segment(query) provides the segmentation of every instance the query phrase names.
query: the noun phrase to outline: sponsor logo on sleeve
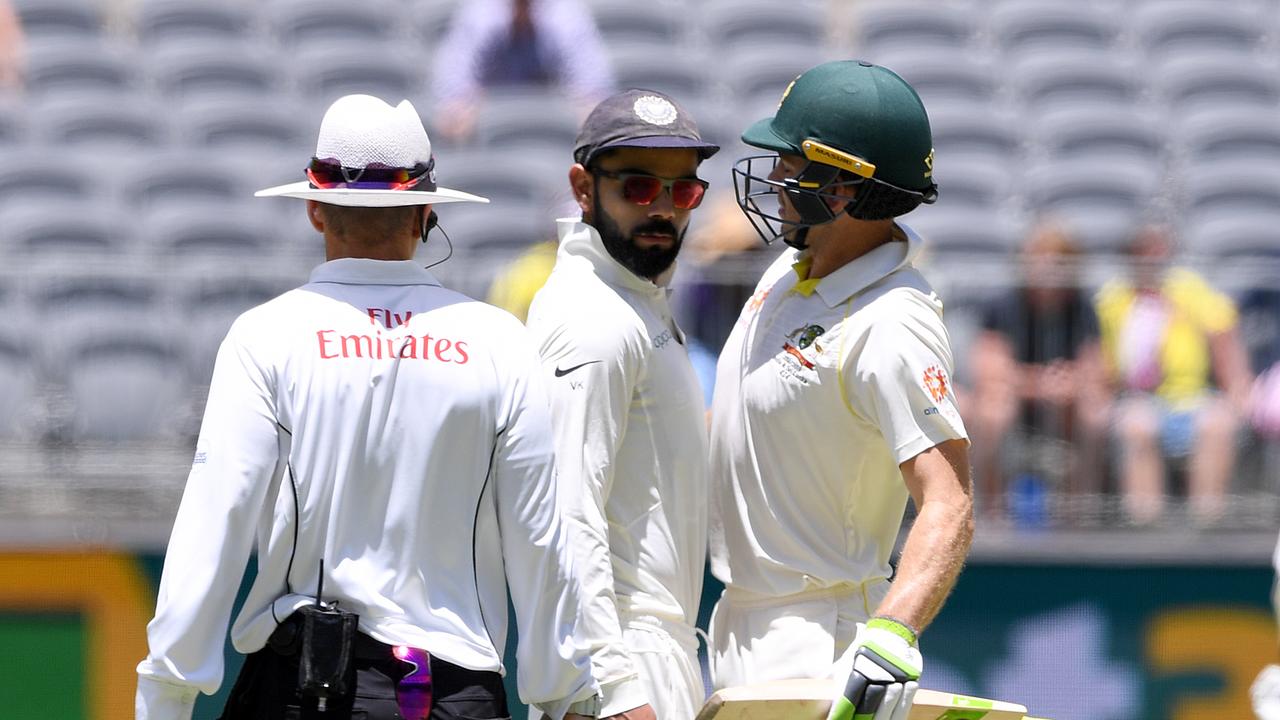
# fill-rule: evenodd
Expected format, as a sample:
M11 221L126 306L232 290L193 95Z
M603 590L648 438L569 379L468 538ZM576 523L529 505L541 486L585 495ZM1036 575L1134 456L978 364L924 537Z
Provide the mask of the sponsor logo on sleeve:
M923 385L926 390L935 403L940 403L947 397L949 389L949 382L944 371L938 365L933 365L926 369L923 374Z

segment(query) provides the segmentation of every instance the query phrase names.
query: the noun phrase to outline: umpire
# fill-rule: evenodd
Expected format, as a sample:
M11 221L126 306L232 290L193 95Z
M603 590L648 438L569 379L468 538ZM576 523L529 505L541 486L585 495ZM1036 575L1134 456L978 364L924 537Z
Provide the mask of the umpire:
M231 633L235 648L248 656L222 718L498 719L509 715L501 679L508 584L520 627L519 695L556 719L572 705L598 706L587 650L573 640L581 602L555 482L548 410L536 353L514 317L443 287L411 257L435 222L432 204L485 199L437 186L431 145L417 113L407 101L394 108L375 97L341 97L326 113L306 181L264 190L259 195L305 198L307 216L325 240L327 262L313 270L308 283L240 316L219 350L195 457L167 552L155 618L148 626L149 654L138 667L138 720L186 720L199 691L213 694L223 681L222 647L234 598L256 535L258 573Z

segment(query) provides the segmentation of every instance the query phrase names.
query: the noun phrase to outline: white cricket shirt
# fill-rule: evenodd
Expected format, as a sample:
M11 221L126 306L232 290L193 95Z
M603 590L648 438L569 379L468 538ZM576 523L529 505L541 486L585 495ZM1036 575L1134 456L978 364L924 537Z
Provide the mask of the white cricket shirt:
M807 280L808 258L790 248L767 270L728 338L718 363L711 432L711 553L713 574L730 586L770 597L850 583L873 583L890 577L889 559L909 496L899 464L944 441L966 437L951 385L952 357L939 299L912 263L922 244L918 236L904 228L889 242L818 280Z
M575 219L558 220L560 240L556 266L531 306L528 324L537 341L551 397L558 467L564 487L573 482L582 491L577 506L597 545L606 543L612 562L601 564L593 546L585 542L574 550L586 568L588 626L595 635L597 677L605 694L602 717L646 702L635 685L607 686L636 673L622 643L618 616L650 615L692 627L696 620L706 556L707 519L707 442L701 389L668 303L670 270L655 284L630 272L608 254L595 228Z
M360 629L382 642L419 647L462 667L499 672L507 627L505 582L509 584L520 627L518 687L522 698L558 718L570 703L595 693L587 650L575 636L581 598L570 568L570 523L562 522L562 498L556 486L547 402L536 354L520 322L503 312L442 287L415 262L339 259L315 268L309 283L245 313L235 322L219 350L196 454L168 547L155 617L148 627L149 655L138 667L137 717L150 719L189 718L197 690L213 694L223 681L222 649L232 604L257 534L258 574L231 634L237 651L253 653L294 609L313 600L321 557L325 565L324 598L360 615Z

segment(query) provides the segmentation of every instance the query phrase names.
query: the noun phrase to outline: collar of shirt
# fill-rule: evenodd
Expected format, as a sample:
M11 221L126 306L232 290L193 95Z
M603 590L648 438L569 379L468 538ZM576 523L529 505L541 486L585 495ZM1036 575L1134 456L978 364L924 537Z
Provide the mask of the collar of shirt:
M816 292L829 307L834 307L896 271L912 263L922 249L923 241L916 233L906 226L895 224L893 241L888 242L847 263L825 277L811 280L808 276L813 261L806 251L796 255L797 261L792 266L797 276L797 281L792 291L807 297Z
M615 260L605 247L596 229L577 218L564 218L556 220L560 240L559 255L581 258L591 265L595 274L607 283L651 295L663 295L670 291L669 285L674 274L676 263L657 277L656 282L640 277Z
M413 260L394 261L359 258L340 258L325 263L315 268L310 275L310 283L322 282L357 285L441 285L431 273Z

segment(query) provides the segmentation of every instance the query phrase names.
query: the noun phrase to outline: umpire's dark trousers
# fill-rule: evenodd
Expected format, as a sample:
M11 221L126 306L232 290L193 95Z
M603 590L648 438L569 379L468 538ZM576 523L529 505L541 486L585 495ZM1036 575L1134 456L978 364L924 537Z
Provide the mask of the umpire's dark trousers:
M395 694L396 684L406 672L406 666L392 655L391 647L359 633L354 648L354 691L342 702L329 701L324 712L318 712L315 699L300 697L298 690L298 656L295 651L284 655L269 645L247 657L230 695L220 720L401 720ZM502 680L498 672L472 671L432 656L433 701L430 720L509 720L509 714Z

